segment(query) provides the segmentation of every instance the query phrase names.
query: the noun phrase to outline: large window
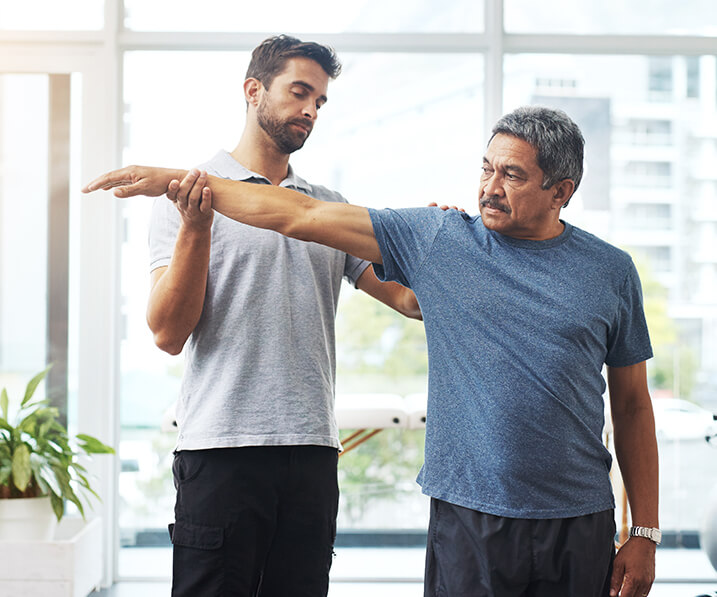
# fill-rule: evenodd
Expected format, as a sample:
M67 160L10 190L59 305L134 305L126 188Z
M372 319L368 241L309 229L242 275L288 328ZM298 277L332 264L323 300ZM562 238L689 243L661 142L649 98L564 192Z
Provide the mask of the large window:
M421 206L434 200L476 211L479 167L491 125L502 113L523 104L545 104L564 109L579 123L587 139L586 174L579 192L562 217L631 252L640 270L655 354L647 371L656 408L661 460L661 521L668 546L696 547L711 488L717 480L717 458L704 438L711 428L702 423L717 409L717 60L717 5L711 0L685 0L677 11L667 2L452 0L443 3L364 0L340 5L323 0L307 6L286 2L246 4L225 0L168 3L157 0L78 0L71 5L43 0L0 2L0 381L16 384L47 361L49 235L57 221L48 210L48 73L40 74L45 57L63 54L92 80L71 76L71 123L93 123L73 149L72 168L82 161L84 178L121 164L138 163L190 167L236 145L243 126L245 108L241 85L251 49L267 35L284 32L334 45L344 65L308 143L291 161L302 177L340 191L350 202L375 207ZM85 399L77 401L82 416L100 423L117 414L119 462L115 472L116 494L105 499L108 545L119 552L118 566L108 557L108 574L123 577L170 577L166 525L172 518L174 491L170 474L174 433L159 428L176 398L183 368L182 357L168 357L154 346L144 315L149 286L147 228L152 199L81 201L71 194L67 243L67 360L70 411L76 385L84 384ZM342 458L340 532L374 543L425 534L428 505L414 481L422 460L422 431L387 430ZM426 389L426 352L422 325L400 317L347 286L342 291L337 326L338 393L343 394L388 394L420 400ZM405 576L420 580L420 560ZM346 576L373 574L341 568ZM684 568L681 577L704 574ZM81 186L75 171L70 187ZM24 201L15 200L22 184Z
M693 211L694 198L682 191L698 184L708 197L717 192L717 178L706 184L699 183L691 161L702 162L711 150L702 144L705 123L717 122L714 80L704 82L712 95L695 98L688 87L673 90L672 81L687 74L696 65L713 65L714 56L659 58L636 56L591 56L522 55L505 57L505 110L524 103L541 103L564 109L575 118L586 136L586 181L562 216L628 250L635 257L642 279L655 357L649 362L650 386L656 405L661 464L661 523L664 530L684 541L693 541L705 515L706 496L717 478L717 462L704 436L714 427L703 422L708 413L678 411L675 398L717 409L713 380L717 367L716 354L706 347L714 340L704 338L714 323L714 306L699 305L705 286L713 283L713 267L703 267L697 255L704 255L707 246L717 255L712 219ZM559 77L576 81L570 88L542 84ZM684 154L682 147L697 146L694 154ZM664 95L655 96L655 90L670 94L668 104ZM683 428L678 421L681 416L687 422Z

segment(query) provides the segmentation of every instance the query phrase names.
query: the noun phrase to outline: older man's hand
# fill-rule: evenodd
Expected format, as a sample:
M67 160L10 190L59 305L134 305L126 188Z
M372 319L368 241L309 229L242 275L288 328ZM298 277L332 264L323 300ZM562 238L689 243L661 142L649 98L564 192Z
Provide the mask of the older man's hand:
M184 178L186 171L173 169L141 166L130 166L106 173L88 183L82 190L83 194L102 189L107 190L113 189L116 197L125 198L140 195L155 197L165 194L169 188L169 183L173 180Z
M655 576L655 557L656 545L648 539L640 537L632 537L622 545L615 558L610 587L610 597L644 597L648 595L652 586Z

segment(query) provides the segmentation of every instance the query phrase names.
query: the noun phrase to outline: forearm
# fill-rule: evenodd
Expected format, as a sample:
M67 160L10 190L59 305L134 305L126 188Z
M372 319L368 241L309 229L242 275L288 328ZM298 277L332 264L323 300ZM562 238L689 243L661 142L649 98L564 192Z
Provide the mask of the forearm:
M422 314L417 300L413 291L395 282L382 282L376 277L373 267L369 266L362 274L359 278L356 285L358 289L364 292L407 317L415 319L422 320Z
M211 238L211 231L196 231L182 225L179 230L174 252L171 263L152 286L147 311L147 321L158 347L171 354L179 354L189 336L197 325L203 309L208 273Z
M365 208L344 203L320 201L284 187L232 181L209 176L208 185L212 192L213 207L217 211L230 218L252 226L273 230L287 236L301 240L319 243L377 263L381 263L381 257L368 212Z
M614 439L616 453L629 503L633 525L648 527L659 527L658 501L659 489L659 466L653 414L650 408L638 408L626 415L614 417Z
M633 524L637 526L658 527L658 503L659 481L658 458L654 419L652 404L647 385L645 361L625 367L608 367L607 374L614 431L615 449L631 511Z

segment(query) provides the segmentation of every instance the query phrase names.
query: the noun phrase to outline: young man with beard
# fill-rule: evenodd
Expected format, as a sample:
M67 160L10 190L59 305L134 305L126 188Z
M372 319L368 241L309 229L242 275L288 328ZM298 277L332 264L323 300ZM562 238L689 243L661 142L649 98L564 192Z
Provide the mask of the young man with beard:
M88 185L88 190L117 187L117 197L166 192L171 200L185 207L210 199L218 212L245 223L338 248L374 262L380 277L401 282L414 290L421 303L429 350L429 378L425 462L418 480L431 499L424 595L459 597L643 597L649 593L655 572L655 545L661 540L658 522L658 458L653 414L646 376L646 360L652 356L637 270L628 254L559 218L582 179L584 141L578 126L561 111L527 106L504 116L496 124L483 159L479 193L480 217L428 208L372 210L352 205L320 202L289 190L232 183L189 172L135 166L107 174ZM614 554L614 502L609 475L612 457L603 444L605 364L617 455L630 506L633 526L628 541Z
M334 320L342 278L409 317L421 318L414 294L396 283L379 283L369 263L332 248L309 244L241 224L213 211L210 200L191 206L181 206L159 199L154 205L150 228L151 290L146 318L159 348L178 355L187 342L185 372L177 407L178 437L173 468L177 492L174 524L169 526L173 545L173 596L312 597L327 595L338 504L337 469L338 434L333 409L335 374ZM231 152L221 151L200 167L218 178L291 188L325 202L346 202L339 194L299 178L289 164L289 156L304 145L327 98L328 81L338 75L341 67L332 49L286 36L268 38L254 50L243 87L247 104L246 125L237 147Z

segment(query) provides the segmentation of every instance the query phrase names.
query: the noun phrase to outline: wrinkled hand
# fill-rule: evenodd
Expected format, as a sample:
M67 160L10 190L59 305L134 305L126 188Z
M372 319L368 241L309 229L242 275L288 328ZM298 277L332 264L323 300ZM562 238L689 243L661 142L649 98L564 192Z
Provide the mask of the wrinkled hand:
M167 198L174 202L185 223L200 226L210 226L213 220L212 196L211 190L207 185L207 173L196 169L191 169L181 182L176 179L171 180L167 189Z
M130 166L106 173L92 181L82 189L83 194L101 189L106 190L114 189L114 196L123 198L141 195L153 197L159 196L167 192L169 184L172 180L183 176L185 171L164 168L137 166Z
M436 202L432 202L428 204L428 207L438 207L442 210L445 211L451 209L452 209L465 213L465 209L461 208L459 208L455 205L451 206L445 205L441 205L439 206Z
M643 597L649 594L652 585L655 577L655 556L656 546L650 539L634 537L624 543L615 557L610 587L610 597Z

